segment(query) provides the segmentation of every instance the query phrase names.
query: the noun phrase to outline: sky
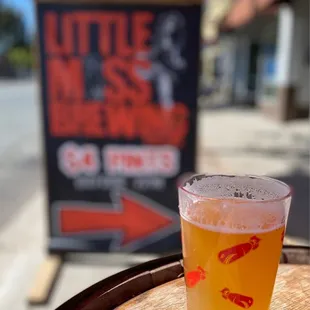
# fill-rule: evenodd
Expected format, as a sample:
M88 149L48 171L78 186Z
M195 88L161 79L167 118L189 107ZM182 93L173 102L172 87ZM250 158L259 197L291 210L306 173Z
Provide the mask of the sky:
M20 12L24 20L26 27L27 35L31 36L35 31L36 29L35 8L34 1L36 0L0 0L0 2L9 7L11 7L15 9L19 12Z

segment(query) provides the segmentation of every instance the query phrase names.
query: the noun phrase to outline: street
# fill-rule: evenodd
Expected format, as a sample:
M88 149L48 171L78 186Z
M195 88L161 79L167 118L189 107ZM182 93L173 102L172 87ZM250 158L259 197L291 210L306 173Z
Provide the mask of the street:
M0 186L1 206L0 229L5 225L26 201L30 199L33 194L39 187L42 181L41 158L41 144L40 146L38 91L37 84L33 81L23 81L19 82L13 81L0 81L0 107L2 112L0 115L0 130L1 134L0 145Z

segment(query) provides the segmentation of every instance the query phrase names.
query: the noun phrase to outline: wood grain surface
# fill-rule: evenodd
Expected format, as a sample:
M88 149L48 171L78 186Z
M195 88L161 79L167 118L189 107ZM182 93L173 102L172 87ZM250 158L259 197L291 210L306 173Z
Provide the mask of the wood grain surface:
M310 308L310 265L280 265L279 268L272 303L270 310L305 310ZM121 306L116 309L118 310L186 310L184 278L179 278L152 289L134 298Z
M185 302L185 290L183 281L183 262L181 252L176 254L163 257L132 267L110 277L102 280L89 287L72 298L56 309L58 310L153 310L182 310L186 309ZM310 299L310 247L292 246L284 245L282 253L276 286L274 292L273 304L271 310L305 310L309 309Z

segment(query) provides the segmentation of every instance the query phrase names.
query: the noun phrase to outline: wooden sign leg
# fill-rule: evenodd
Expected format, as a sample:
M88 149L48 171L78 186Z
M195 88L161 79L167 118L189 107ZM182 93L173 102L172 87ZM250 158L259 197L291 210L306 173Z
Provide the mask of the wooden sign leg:
M63 257L59 255L54 254L52 255L48 255L43 262L40 267L36 276L33 284L27 296L27 300L28 304L33 305L41 305L47 303L52 292L55 282L56 282L62 266L63 264Z

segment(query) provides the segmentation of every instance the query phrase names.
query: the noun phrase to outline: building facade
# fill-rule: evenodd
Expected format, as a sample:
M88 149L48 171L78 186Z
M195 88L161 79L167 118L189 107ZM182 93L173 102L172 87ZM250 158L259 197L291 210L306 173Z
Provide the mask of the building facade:
M251 106L260 108L263 112L277 119L284 120L295 118L309 112L309 0L280 1L270 0L225 0L219 7L215 4L222 1L208 0L202 30L204 45L202 57L204 66L202 86L206 91L208 97L205 101L206 105L230 104Z

